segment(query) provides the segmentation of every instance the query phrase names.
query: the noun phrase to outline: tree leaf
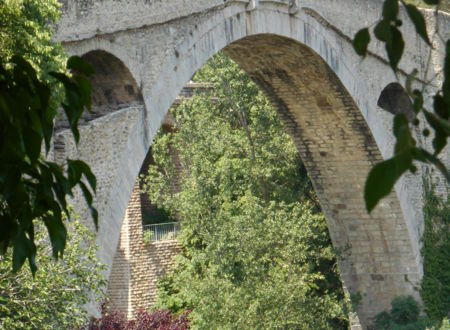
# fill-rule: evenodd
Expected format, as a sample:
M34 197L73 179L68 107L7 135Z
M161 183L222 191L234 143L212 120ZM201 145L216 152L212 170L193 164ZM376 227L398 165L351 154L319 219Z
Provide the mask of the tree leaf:
M61 167L55 163L49 162L44 162L48 167L52 173L55 179L57 184L54 184L52 188L58 200L58 201L68 218L70 218L68 207L67 209L66 195L72 196L72 188L68 179L63 175Z
M448 120L450 116L450 105L446 103L444 99L441 95L437 94L436 94L434 98L434 102L433 105L434 111L437 115L443 119Z
M370 41L370 35L367 27L366 29L362 29L357 32L353 41L353 46L357 54L361 56L365 56L367 53L367 48Z
M77 165L73 160L68 159L67 162L67 169L68 177L71 188L75 186L80 181L82 173L81 169Z
M80 57L78 56L72 56L68 59L67 64L67 69L68 69L82 73L87 76L93 75L94 71L91 65Z
M73 85L73 84L68 76L63 73L59 72L51 72L48 74L52 76L55 78L65 86L65 87L69 85Z
M81 112L73 111L77 109L75 109L67 104L63 104L62 106L69 121L70 127L76 144L78 144L80 137L79 131L78 128L78 121L81 116Z
M35 132L35 131L28 128L23 131L23 139L27 153L28 157L29 157L32 164L34 164L37 160L41 152L42 137L41 134Z
M364 196L367 211L370 213L381 199L386 196L391 192L394 185L401 175L409 169L412 164L412 158L409 150L398 154L392 158L381 162L377 164L371 169L366 182Z
M81 180L80 179L82 174L85 176L94 192L96 191L96 178L94 174L92 172L89 166L84 162L80 160L73 160L67 159L68 162L70 170L75 174L72 179L75 181L71 181L72 185Z
M398 0L385 0L384 4L383 5L382 15L386 20L391 21L395 21L397 17L399 10Z
M98 213L96 209L92 206L93 201L93 197L91 193L84 183L80 181L79 184L80 187L87 203L89 207L91 215L93 218L94 224L96 228L97 231L98 229Z
M435 133L435 137L433 140L433 146L436 155L439 154L446 145L447 143L447 135L443 134L439 131L436 131Z
M439 118L439 117L432 113L424 110L424 113L427 120L433 128L437 131L441 131L448 136L450 136L450 121Z
M412 94L413 91L412 86L413 83L416 78L418 71L415 67L407 77L405 83L405 87L408 93L408 94Z
M393 70L396 71L397 67L398 64L402 56L404 49L405 44L404 43L401 32L394 26L390 26L391 35L391 39L390 41L386 43L386 49L388 56L390 64Z
M18 233L14 238L12 244L13 242L13 256L12 260L13 268L13 272L17 272L20 269L27 258L29 259L30 268L32 272L33 277L37 269L35 262L36 247L33 241L30 240L25 234L23 227L20 227Z
M443 96L444 99L447 105L450 105L450 39L448 39L446 43L445 57L444 62L444 80L442 88Z
M374 33L377 39L384 42L389 42L391 39L391 32L390 27L391 25L389 20L383 19L385 20L382 20L376 25L374 29Z
M83 103L90 112L91 109L91 86L90 82L86 78L78 76L75 78L77 82L79 89L79 93Z
M91 193L87 187L84 183L80 181L79 184L84 196L86 201L89 206L91 205L93 201L93 197Z
M62 221L61 210L55 201L52 205L52 214L45 217L44 220L45 225L48 231L52 248L53 255L56 260L58 257L62 256L66 244L67 236L67 231Z
M413 5L408 4L405 6L408 14L415 27L416 31L429 46L430 42L427 34L426 27L426 23L424 18L421 12Z
M413 108L415 113L417 114L422 110L423 106L423 94L418 90L414 90L413 93Z
M7 170L8 175L5 175L4 181L2 183L0 192L4 200L7 201L10 197L17 189L20 183L21 178L21 174L19 169L18 168L14 168L10 166L5 166L5 170Z
M393 128L394 134L397 140L394 153L396 154L408 151L412 145L412 136L409 129L409 123L407 118L402 112L394 117L394 123Z

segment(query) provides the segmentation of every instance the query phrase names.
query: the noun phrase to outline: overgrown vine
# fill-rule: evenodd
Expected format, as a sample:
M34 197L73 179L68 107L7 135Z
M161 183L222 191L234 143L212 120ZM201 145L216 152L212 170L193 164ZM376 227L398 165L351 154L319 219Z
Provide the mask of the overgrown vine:
M423 237L423 243L422 254L424 261L424 274L421 289L421 294L427 315L434 320L439 320L450 315L450 200L439 196L436 194L432 180L424 176L424 217L425 225Z

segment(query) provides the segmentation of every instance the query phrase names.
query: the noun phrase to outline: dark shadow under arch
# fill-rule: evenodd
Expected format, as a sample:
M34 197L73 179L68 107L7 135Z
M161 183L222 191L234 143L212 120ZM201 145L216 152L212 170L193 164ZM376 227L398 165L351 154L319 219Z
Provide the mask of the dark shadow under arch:
M143 99L137 84L131 73L123 62L112 54L102 50L96 50L85 53L82 57L94 70L94 74L89 79L91 84L92 112L85 111L80 120L81 125L98 118L119 110L131 107L143 107ZM56 131L69 128L68 122L64 117L55 124Z

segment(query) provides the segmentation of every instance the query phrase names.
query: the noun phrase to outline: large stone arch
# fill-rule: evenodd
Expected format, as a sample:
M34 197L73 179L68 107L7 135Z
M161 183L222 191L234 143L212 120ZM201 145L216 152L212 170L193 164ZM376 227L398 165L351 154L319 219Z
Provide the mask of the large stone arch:
M402 179L394 193L380 205L371 217L365 213L362 201L362 190L367 171L375 162L390 155L393 143L390 132L390 115L376 108L376 99L383 86L395 79L385 61L375 53L362 64L352 49L348 35L354 30L336 27L316 11L308 8L293 12L284 1L261 1L257 10L247 11L245 2L232 1L157 24L136 23L128 29L109 30L104 34L86 34L82 39L66 41L65 46L70 53L80 55L100 49L115 55L123 61L137 82L145 104L127 123L129 129L126 143L122 143L112 183L106 195L97 199L99 204L104 205L104 213L100 213L100 229L97 240L101 248L100 255L107 265L111 265L118 239L122 220L138 171L165 114L185 83L209 58L222 49L238 62L255 80L272 100L293 137L311 175L325 212L334 244L341 247L350 246L350 255L339 264L346 287L353 293L362 295L362 301L357 313L363 325L367 325L376 313L389 307L390 299L399 294L417 294L412 288L420 280L422 271L419 244L421 222L420 183L417 177ZM334 10L339 11L350 4L346 2L323 7L325 18ZM426 54L422 48L418 57L406 54L409 63Z

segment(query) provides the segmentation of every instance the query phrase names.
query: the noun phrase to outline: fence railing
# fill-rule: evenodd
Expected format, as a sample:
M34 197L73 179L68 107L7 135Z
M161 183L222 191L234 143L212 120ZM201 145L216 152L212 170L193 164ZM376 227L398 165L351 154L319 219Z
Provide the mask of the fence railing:
M144 242L153 242L158 241L175 239L180 231L180 222L171 222L169 223L151 224L143 226L143 234Z

